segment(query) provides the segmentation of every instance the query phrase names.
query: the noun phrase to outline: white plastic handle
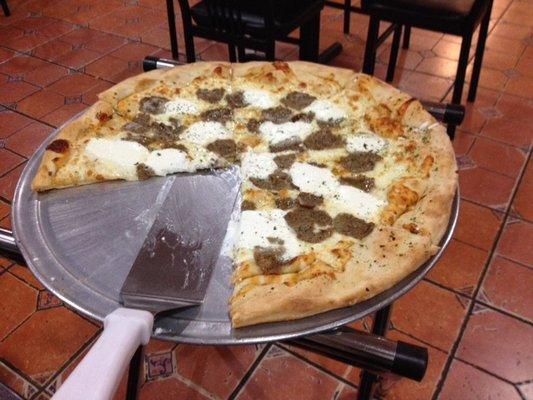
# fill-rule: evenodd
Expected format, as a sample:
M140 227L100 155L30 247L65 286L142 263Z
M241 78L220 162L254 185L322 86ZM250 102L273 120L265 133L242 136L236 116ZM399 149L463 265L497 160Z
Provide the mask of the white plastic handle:
M134 353L140 344L146 345L150 339L153 323L153 315L147 311L119 308L107 316L104 321L104 330L102 334L84 358L58 390L52 400L108 400L112 398L123 374Z

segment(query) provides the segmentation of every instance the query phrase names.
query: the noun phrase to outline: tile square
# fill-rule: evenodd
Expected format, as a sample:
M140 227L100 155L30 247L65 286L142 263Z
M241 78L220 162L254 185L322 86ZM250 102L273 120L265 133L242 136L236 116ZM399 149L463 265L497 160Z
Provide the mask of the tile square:
M393 327L401 332L406 333L445 352L450 350L458 335L460 326L466 315L466 307L468 301L449 291L423 281L416 286L394 304L391 320Z
M0 125L3 129L0 129L0 138L7 138L15 132L19 130L33 122L33 120L27 117L20 114L7 109L2 109L0 106Z
M17 102L35 92L39 90L39 87L23 81L10 81L0 84L0 103L4 105L9 105Z
M453 400L462 398L467 399L473 398L484 399L499 398L509 400L521 400L521 397L513 386L505 382L467 364L458 360L454 360L451 365L443 387L438 400Z
M506 257L507 258L528 266L533 266L533 246L531 245L533 242L533 223L519 220L508 220L500 238L496 252Z
M512 178L516 178L519 174L527 159L527 154L523 151L515 147L496 142L479 136L476 140L468 154L472 158L476 165L492 171L500 173Z
M30 157L44 140L47 137L52 133L53 129L39 122L34 122L18 131L7 139L5 143L6 148L24 157Z
M191 381L195 384L220 397L225 398L230 395L258 355L261 348L254 346L194 346L181 344L174 351L174 355L176 362L176 370L178 374Z
M13 264L9 269L9 273L15 276L26 283L30 286L40 291L46 289L37 279L33 274L28 267L16 264Z
M533 163L530 162L527 167L523 177L521 181L513 202L513 212L523 219L533 222L533 205L531 199L533 196Z
M53 126L58 127L84 110L89 106L83 103L76 102L74 103L66 104L41 118L42 121L47 123Z
M183 381L178 377L170 377L172 378L148 382L142 386L140 393L140 400L159 400L176 399L199 400L206 400L214 398L204 392L204 394L194 388Z
M520 382L530 379L530 373L533 369L533 359L531 355L531 327L521 321L492 310L484 310L484 311L473 314L468 321L465 332L457 350L457 358L480 367L500 377L512 382Z
M8 334L14 330L29 317L35 312L36 308L37 291L7 272L0 275L0 293L2 300L0 303L0 310L2 314L0 321L0 341L4 340Z
M15 333L0 343L0 351L3 355L4 359L29 376L37 382L44 383L68 361L72 354L85 344L97 331L96 326L67 309L63 307L59 307L43 310L35 313L18 328ZM36 354L41 355L36 358Z
M479 204L503 211L506 207L511 197L512 191L515 185L515 179L480 167L459 170L459 182L461 190L461 197Z
M37 393L39 389L36 386L29 382L23 377L4 363L0 361L0 382L6 385L12 390L23 398L28 399Z
M497 308L501 309L520 316L525 319L533 321L533 298L531 289L533 286L533 270L529 268L513 262L502 257L497 256L492 261L481 288L482 299Z
M62 95L67 96L71 96L80 95L88 91L95 86L100 83L97 79L91 76L85 74L79 73L73 73L63 77L57 81L48 86L48 89Z
M5 175L0 178L0 197L12 202L14 192L16 187L16 185L24 167L24 163L9 172ZM2 222L6 219L4 218Z
M488 257L488 252L469 245L465 243L452 239L443 256L426 277L429 280L469 296L471 296L476 288Z
M533 136L527 132L529 132L529 123L515 119L503 117L495 119L489 120L481 131L481 135L489 137L493 139L501 141L508 144L524 148L526 148L532 144Z
M258 399L285 399L290 400L299 398L304 399L322 399L331 398L339 385L339 381L321 371L293 356L278 347L274 346L269 351L265 357L257 367L250 378L236 398L239 400ZM287 372L290 371L290 379L287 379Z
M17 110L37 119L42 117L61 107L65 104L65 100L64 96L50 90L45 89L34 93L19 102L17 106Z
M52 61L55 60L65 54L69 53L73 48L72 44L64 41L60 38L58 39L52 40L39 46L32 51L32 54L37 57Z
M24 162L24 158L10 151L0 147L0 176L4 175L9 171L13 169L18 165Z

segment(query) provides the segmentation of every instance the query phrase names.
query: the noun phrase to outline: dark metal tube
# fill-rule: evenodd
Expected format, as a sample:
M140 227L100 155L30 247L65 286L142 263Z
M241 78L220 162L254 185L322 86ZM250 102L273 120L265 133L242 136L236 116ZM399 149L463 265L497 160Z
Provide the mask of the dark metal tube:
M1 228L0 229L0 255L9 259L21 265L25 265L25 262L19 249L17 245L14 237L11 231Z
M181 64L178 61L166 59L161 58L152 56L146 56L143 62L143 70L146 71L155 70L153 69L171 68Z
M421 101L424 108L438 120L444 123L455 125L460 125L464 118L465 114L465 110L464 106L458 104L454 104L438 103L426 101Z
M334 359L366 370L378 373L391 372L404 377L420 381L425 374L428 358L427 349L407 343L393 341L380 336L355 330L344 326L335 332L308 336L288 341L287 343Z

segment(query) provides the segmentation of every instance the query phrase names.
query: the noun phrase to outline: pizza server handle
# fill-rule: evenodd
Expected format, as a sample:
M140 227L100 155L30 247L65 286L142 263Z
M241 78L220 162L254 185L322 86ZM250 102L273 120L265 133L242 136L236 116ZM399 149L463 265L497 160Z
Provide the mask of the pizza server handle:
M337 330L321 334L312 335L288 341L287 343L337 360L360 368L378 373L391 372L397 375L418 381L421 381L425 374L428 362L428 353L426 348L400 341L393 341L380 336L360 331L347 327L342 327Z
M6 229L0 228L0 256L8 258L19 264L24 265L26 264L18 247L12 232Z
M107 316L104 321L104 329L102 334L83 359L60 387L52 398L54 400L112 400L122 377L133 355L139 346L147 344L151 336L153 324L153 316L150 312L126 308L118 308Z

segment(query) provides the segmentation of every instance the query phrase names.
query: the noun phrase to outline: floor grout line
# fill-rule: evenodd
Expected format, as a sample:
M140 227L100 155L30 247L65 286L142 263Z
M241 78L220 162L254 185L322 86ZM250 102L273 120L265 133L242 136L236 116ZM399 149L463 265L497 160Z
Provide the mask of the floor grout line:
M311 365L320 371L332 377L349 386L357 389L358 385L348 380L346 377L338 375L335 373L329 370L323 366L307 358L299 353L292 350L288 348L286 343L280 342L276 345L281 348L288 353L302 361L306 363ZM347 369L352 368L359 368L357 367L346 363L342 363L346 365Z
M531 151L527 162L522 167L517 183L514 188L508 205L504 214L504 218L493 241L489 254L489 256L481 273L480 278L472 296L475 300L480 290L481 284L484 280L495 253L500 238L505 227L508 216L512 206L513 201L518 191L519 185L525 173L526 169L531 157ZM437 400L442 389L451 365L463 336L473 311L476 302L472 301L469 305L467 310L466 317L461 325L457 338L451 349L449 358L447 360L440 377L436 389L433 394L432 399Z
M266 355L274 345L273 343L267 343L256 358L248 370L241 379L235 388L232 392L228 397L228 400L233 400L236 398L247 383L259 365L266 356Z
M432 284L440 288L450 292L456 295L467 298L470 301L475 302L500 313L518 320L533 327L533 321L505 309L499 307L493 304L472 297L472 295L467 295L453 288L448 287L430 279L424 277L424 281ZM480 277L481 287L483 284L483 280L482 282ZM414 336L415 339L420 340Z

